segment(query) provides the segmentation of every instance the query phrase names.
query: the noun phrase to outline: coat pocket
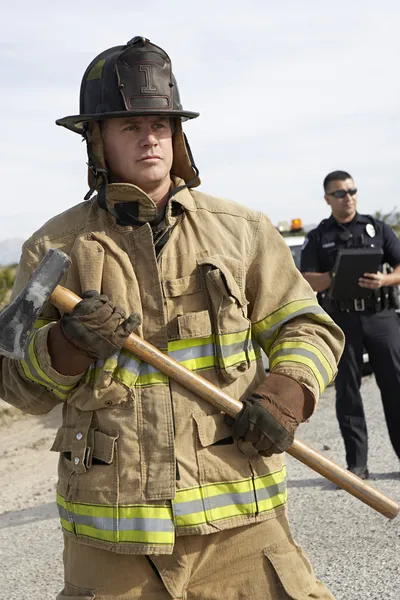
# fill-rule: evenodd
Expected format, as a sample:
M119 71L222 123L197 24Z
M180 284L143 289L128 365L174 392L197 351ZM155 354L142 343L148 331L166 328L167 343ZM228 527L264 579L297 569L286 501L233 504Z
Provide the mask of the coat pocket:
M247 316L247 300L244 293L244 283L243 266L240 261L226 257L215 256L204 259L198 263L202 271L205 287L209 302L215 337L217 368L223 379L229 383L234 381L249 369L252 357L251 323Z
M311 565L303 551L293 540L288 537L264 549L264 554L272 565L285 591L289 597L294 600L309 600L312 592L317 584L316 578ZM332 596L326 596L327 599Z
M50 451L60 452L59 469L59 491L64 496L68 488L109 491L113 494L112 488L116 479L117 468L116 461L116 443L120 433L116 431L104 432L90 428L87 433L86 441L82 432L77 427L60 427ZM79 443L83 440L83 444Z
M236 443L232 437L232 429L226 422L224 413L211 414L213 415L195 414L193 416L196 425L198 441L197 448L197 457L199 472L199 480L201 485L246 479L252 476L251 468L248 461L239 450Z

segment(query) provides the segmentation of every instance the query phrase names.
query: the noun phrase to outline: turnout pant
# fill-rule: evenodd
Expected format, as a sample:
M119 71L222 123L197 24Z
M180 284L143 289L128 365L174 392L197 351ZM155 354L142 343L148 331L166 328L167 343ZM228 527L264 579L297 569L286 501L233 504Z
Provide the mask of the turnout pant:
M345 348L339 364L337 377L335 382L336 390L336 412L344 442L348 467L363 467L367 465L368 451L367 428L360 391L363 361L363 347L367 350L369 358L381 395L389 436L396 454L400 459L400 317L392 310L386 310L378 313L354 312L348 313L344 312L331 314L332 318L344 331L346 338Z
M316 579L308 559L291 537L286 516L283 512L279 517L255 524L217 532L212 534L177 537L173 555L150 556L119 554L106 550L84 545L66 535L64 555L65 587L56 600L135 600L139 598L149 600L307 600L334 600L333 596L321 582Z

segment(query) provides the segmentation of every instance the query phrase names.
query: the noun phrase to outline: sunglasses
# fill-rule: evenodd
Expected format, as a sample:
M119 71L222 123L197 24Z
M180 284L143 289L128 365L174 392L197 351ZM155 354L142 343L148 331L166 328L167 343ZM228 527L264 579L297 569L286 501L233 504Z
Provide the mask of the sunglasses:
M332 193L327 193L327 195L330 195L338 199L342 199L343 198L348 194L351 196L354 196L357 192L358 191L357 188L352 188L354 189L342 190L338 190Z

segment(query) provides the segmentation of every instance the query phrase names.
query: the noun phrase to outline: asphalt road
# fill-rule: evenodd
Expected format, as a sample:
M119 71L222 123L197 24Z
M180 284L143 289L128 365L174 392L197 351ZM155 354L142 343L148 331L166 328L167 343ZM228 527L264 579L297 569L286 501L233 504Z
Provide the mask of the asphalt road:
M54 502L57 456L49 451L60 417L58 409L42 418L26 417L16 420L0 411L0 519L0 600L53 600L62 587L62 538ZM400 600L400 517L390 521L341 490L337 490L334 486L288 455L289 493L289 512L295 538L308 553L317 576L325 582L338 600ZM363 391L370 435L370 470L374 479L371 483L400 502L400 466L388 439L379 395L373 376L363 379ZM298 437L339 463L344 465L344 451L334 412L334 391L330 387L322 397L316 414L309 423L301 426Z

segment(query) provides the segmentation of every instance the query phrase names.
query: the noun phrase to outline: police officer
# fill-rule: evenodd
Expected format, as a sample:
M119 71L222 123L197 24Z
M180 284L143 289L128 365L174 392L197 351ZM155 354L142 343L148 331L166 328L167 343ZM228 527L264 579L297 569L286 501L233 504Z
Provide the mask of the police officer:
M336 412L345 447L348 470L367 480L369 476L367 464L368 450L367 428L360 391L364 348L368 351L369 357L381 394L389 435L396 454L400 459L400 321L394 309L397 308L393 286L400 285L400 241L388 225L368 215L357 213L357 189L351 175L344 171L336 171L327 175L324 181L325 200L333 213L308 234L303 246L301 260L301 270L305 278L318 294L318 299L345 333L346 343L335 382L336 390ZM356 297L327 306L325 291L329 289L332 282L331 275L338 249L351 248L380 248L383 252L382 263L388 263L392 268L392 273L384 274L381 269L375 273L366 273L359 280L359 286L371 290L370 294L362 303Z

